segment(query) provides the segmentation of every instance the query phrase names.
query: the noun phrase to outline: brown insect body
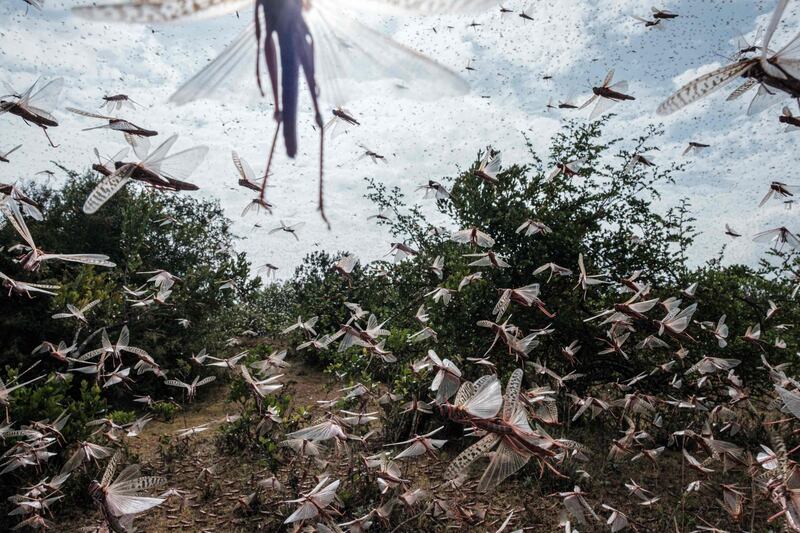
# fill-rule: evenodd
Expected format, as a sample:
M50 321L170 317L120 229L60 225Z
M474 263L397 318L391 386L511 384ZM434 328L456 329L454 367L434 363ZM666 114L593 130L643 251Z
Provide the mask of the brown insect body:
M754 63L743 73L742 77L754 79L765 85L784 92L794 98L800 98L800 80L792 76L783 69L778 62L775 62L768 59L767 61L772 67L781 71L784 75L785 79L767 73L759 60L746 60Z
M158 135L158 132L142 128L122 119L109 119L109 126L114 129L136 136L145 137L152 137ZM134 127L132 128L124 126L119 127L115 127L115 125L127 124Z
M592 89L594 94L598 96L610 99L619 101L628 100L635 100L635 97L618 92L613 90L608 87L602 86L604 87L595 87Z
M55 148L59 146L53 143L47 132L47 127L56 127L60 124L52 118L49 118L35 113L16 103L4 100L0 100L0 112L6 112L20 117L24 122L33 124L41 128L45 134L51 146Z
M334 116L335 116L345 121L346 123L357 126L361 124L353 117L348 114L344 111L340 109L334 109L332 112Z
M200 188L196 185L171 178L163 177L148 170L138 164L129 178L135 180L144 182L151 186L161 190L176 191L194 191ZM110 176L113 172L101 164L97 163L92 165L92 169L106 177ZM117 170L124 166L134 163L116 162L114 164Z
M800 117L782 115L782 116L779 117L779 122L798 127L800 127Z

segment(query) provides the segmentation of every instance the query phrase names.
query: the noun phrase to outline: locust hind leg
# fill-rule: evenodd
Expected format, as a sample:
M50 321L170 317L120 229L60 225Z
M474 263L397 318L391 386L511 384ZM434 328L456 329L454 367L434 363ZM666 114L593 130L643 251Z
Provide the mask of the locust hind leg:
M49 136L49 134L47 132L47 127L41 126L41 128L43 131L50 145L54 148L57 148L61 145L55 145Z
M313 39L308 32L298 38L297 48L301 65L302 65L307 84L310 90L312 102L315 112L315 120L316 124L319 129L320 139L319 172L318 203L318 209L323 220L330 231L331 227L324 210L324 189L323 185L324 169L324 127L318 100L318 89L315 78L314 50Z
M274 109L275 109L273 117L276 123L276 130L273 138L261 187L259 199L262 203L265 202L265 196L267 187L267 183L282 122L282 115L278 91L277 55L275 46L274 35L274 30L267 20L265 47L265 56L272 89Z

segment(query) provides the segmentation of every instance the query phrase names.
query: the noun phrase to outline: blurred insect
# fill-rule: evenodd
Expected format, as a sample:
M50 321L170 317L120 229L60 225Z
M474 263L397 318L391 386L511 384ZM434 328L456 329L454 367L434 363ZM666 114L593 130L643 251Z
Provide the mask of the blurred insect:
M628 81L620 81L613 85L610 85L614 75L614 71L612 68L607 74L601 86L592 88L593 95L587 102L582 105L580 109L584 109L596 101L598 102L589 117L589 121L594 120L607 112L620 101L635 100L633 96L625 94L628 89Z
M291 225L281 220L279 226L269 231L269 235L282 231L291 234L299 243L299 238L297 235L297 230L304 226L305 222L299 222Z
M44 261L56 260L94 265L112 268L117 265L109 261L109 256L98 254L58 254L46 253L37 247L16 202L0 203L0 210L27 244L20 246L29 250L17 259L24 269L28 271L38 271Z
M50 285L24 282L13 279L1 272L0 273L0 282L3 288L8 290L8 296L14 294L25 295L32 299L31 292L55 296L56 292L51 292L60 288L58 285Z
M664 20L673 19L677 18L679 15L666 10L664 10L654 7L650 7L653 14L654 19L660 20Z
M528 6L519 13L519 17L525 20L532 21L534 21L534 18L528 13L532 11L533 7L534 9L535 2L531 2Z
M782 113L779 118L779 122L787 125L784 131L787 132L791 132L800 129L800 117L794 116L792 112L788 106L783 106Z
M9 155L19 149L23 145L18 145L6 152L0 152L0 162L8 163L10 162L8 158Z
M342 130L339 125L359 126L362 124L354 117L352 113L341 107L338 107L332 110L333 117L325 124L324 129L331 137L336 137Z
M710 147L711 145L697 142L690 141L687 147L682 154L682 156L686 156L691 153L699 153L700 151Z
M387 165L387 160L385 156L378 153L368 148L364 144L359 144L359 146L364 152L361 156L357 158L357 161L362 159L369 158L375 163L381 162Z
M467 93L468 85L452 71L427 58L360 24L346 14L347 3L339 0L317 0L310 2L271 0L256 0L255 19L220 55L170 97L172 102L182 104L211 95L226 82L234 82L244 70L237 67L256 68L256 84L262 97L262 46L272 92L276 129L270 146L259 202L266 202L264 197L278 136L282 127L287 156L294 159L298 150L297 128L301 69L309 89L320 145L318 208L326 224L323 197L324 128L319 101L323 92L338 105L346 99L336 94L343 82L368 78L399 79L402 88L422 84L426 89L418 95L426 97ZM173 21L194 16L217 16L236 11L249 2L240 1L188 3L179 1L135 2L73 8L75 13L89 19L148 23ZM401 6L429 13L452 13L489 8L493 0L452 0L444 2L406 3ZM375 7L390 9L397 2L385 2ZM351 7L358 9L362 4L354 3Z
M106 116L70 107L67 107L66 110L79 115L108 121L108 124L84 129L83 131L106 128L128 134L133 136L148 137L156 136L158 132L146 129L136 125L126 120L115 117Z
M40 86L40 80L38 80L23 93L19 93L6 84L10 94L0 97L0 115L7 113L18 116L27 124L33 124L41 128L52 147L58 147L51 140L46 130L50 127L57 127L59 124L51 113L57 104L64 84L63 78L57 78Z
M767 203L771 198L775 197L781 199L793 197L794 193L798 191L800 187L793 185L788 185L784 183L773 181L771 183L768 191L759 203L759 207L761 207Z
M112 112L120 110L127 106L134 110L140 105L129 97L128 95L122 94L118 94L116 95L107 95L102 97L104 103L100 106L106 108L107 112Z
M631 15L634 19L640 23L644 24L645 28L651 28L660 30L664 30L664 26L661 24L663 19L654 18L653 20L649 20L639 16L635 15Z
M800 63L798 55L800 51L800 34L796 35L789 43L776 53L770 53L769 44L788 4L789 0L780 0L771 18L761 45L761 54L756 58L744 57L735 62L704 75L686 84L659 106L657 111L661 115L668 115L712 93L738 77L742 77L747 80L729 96L727 100L734 100L758 85L758 92L749 105L747 114L752 115L761 112L772 104L788 95L794 98L800 98Z
M495 151L488 147L475 172L475 175L490 185L494 186L498 184L499 182L498 174L502 163L500 153Z
M236 151L232 151L232 160L240 176L238 183L240 186L257 192L261 192L261 187L255 180L255 174L251 166L247 162L247 161L241 158Z
M763 231L755 235L753 239L754 242L765 243L772 242L775 249L782 250L783 246L787 245L791 248L796 248L800 247L800 239L787 228L785 226Z
M548 177L548 181L549 181L563 174L566 178L577 176L581 170L587 163L587 158L580 158L572 161L557 163L556 167L551 172Z

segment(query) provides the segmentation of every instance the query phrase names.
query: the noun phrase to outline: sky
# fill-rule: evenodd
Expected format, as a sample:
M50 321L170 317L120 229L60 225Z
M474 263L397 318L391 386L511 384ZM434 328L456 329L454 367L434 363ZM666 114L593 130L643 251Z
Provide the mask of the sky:
M306 254L317 249L354 252L363 262L379 259L390 250L389 232L366 219L377 210L364 198L366 177L401 188L412 202L423 204L436 222L434 208L415 188L431 179L451 178L474 161L477 152L488 144L501 151L505 165L528 162L524 133L542 155L566 119L588 120L590 109L568 112L547 109L547 103L574 97L583 102L593 85L599 85L609 69L615 69L615 81L627 80L635 101L618 104L604 134L631 141L653 124L663 124L666 132L652 158L659 164L687 163L674 184L663 185L660 211L688 196L702 234L689 254L696 265L714 257L727 242L726 262L755 263L766 245L751 242L753 233L785 224L792 230L800 205L788 211L780 200L757 207L772 180L800 184L796 165L799 133L784 133L778 119L780 104L756 116L745 115L750 96L728 103L724 98L736 85L666 118L655 114L658 105L684 82L727 63L736 51L740 34L753 41L758 27L765 27L777 0L713 0L665 1L657 6L680 14L659 32L637 23L630 15L649 16L652 3L639 0L572 0L506 1L503 6L516 12L502 15L497 5L469 15L428 16L351 11L352 18L459 73L470 86L469 94L399 98L389 96L393 82L385 80L362 84L346 101L327 102L326 117L333 104L344 104L362 124L329 140L326 149L326 206L332 228L329 232L316 212L318 144L309 97L301 95L299 154L290 161L279 145L267 196L276 207L273 214L240 214L254 195L238 186L230 150L236 150L259 173L263 171L274 128L270 100L256 98L253 75L232 79L218 100L202 99L179 107L166 102L171 94L219 53L249 23L251 12L157 26L88 21L74 16L69 9L82 2L47 0L43 11L27 10L23 0L6 0L0 7L0 78L21 90L38 78L65 77L66 85L55 114L61 125L49 131L58 148L50 148L39 129L22 127L17 117L0 116L0 152L22 143L9 164L0 166L0 182L24 182L56 162L80 171L92 165L94 147L109 156L125 145L120 134L106 130L80 131L98 122L63 110L69 106L98 112L103 94L125 93L144 106L123 116L166 137L178 132L177 150L205 144L211 150L190 180L201 188L194 196L219 199L233 223L239 249L246 251L255 268L267 262L279 266L279 277L288 278ZM777 50L797 34L800 8L792 1L771 45ZM711 148L687 159L681 155L689 140L712 144ZM281 222L305 222L296 235L268 233ZM362 145L387 157L385 164L361 158ZM727 222L746 237L730 241L723 233ZM533 21L517 17L523 8Z

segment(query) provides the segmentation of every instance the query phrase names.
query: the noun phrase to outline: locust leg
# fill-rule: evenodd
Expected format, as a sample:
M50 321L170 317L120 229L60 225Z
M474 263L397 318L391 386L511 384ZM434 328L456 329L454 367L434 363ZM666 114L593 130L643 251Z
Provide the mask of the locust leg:
M267 36L265 42L265 53L270 80L272 89L273 99L275 109L273 117L277 124L261 186L260 200L264 203L267 186L267 183L279 133L282 121L282 116L278 91L278 74L277 70L278 64L274 38L274 30L267 21Z
M49 135L47 132L47 127L41 126L41 128L43 131L48 141L53 148L58 148L59 145L55 145L49 136Z
M325 214L324 208L323 191L324 155L324 127L319 107L318 96L318 89L315 78L314 50L313 37L307 32L306 35L298 37L297 49L299 53L299 57L308 86L310 90L312 102L315 112L315 121L319 129L320 137L319 176L318 199L318 209L323 220L330 230L331 226Z

